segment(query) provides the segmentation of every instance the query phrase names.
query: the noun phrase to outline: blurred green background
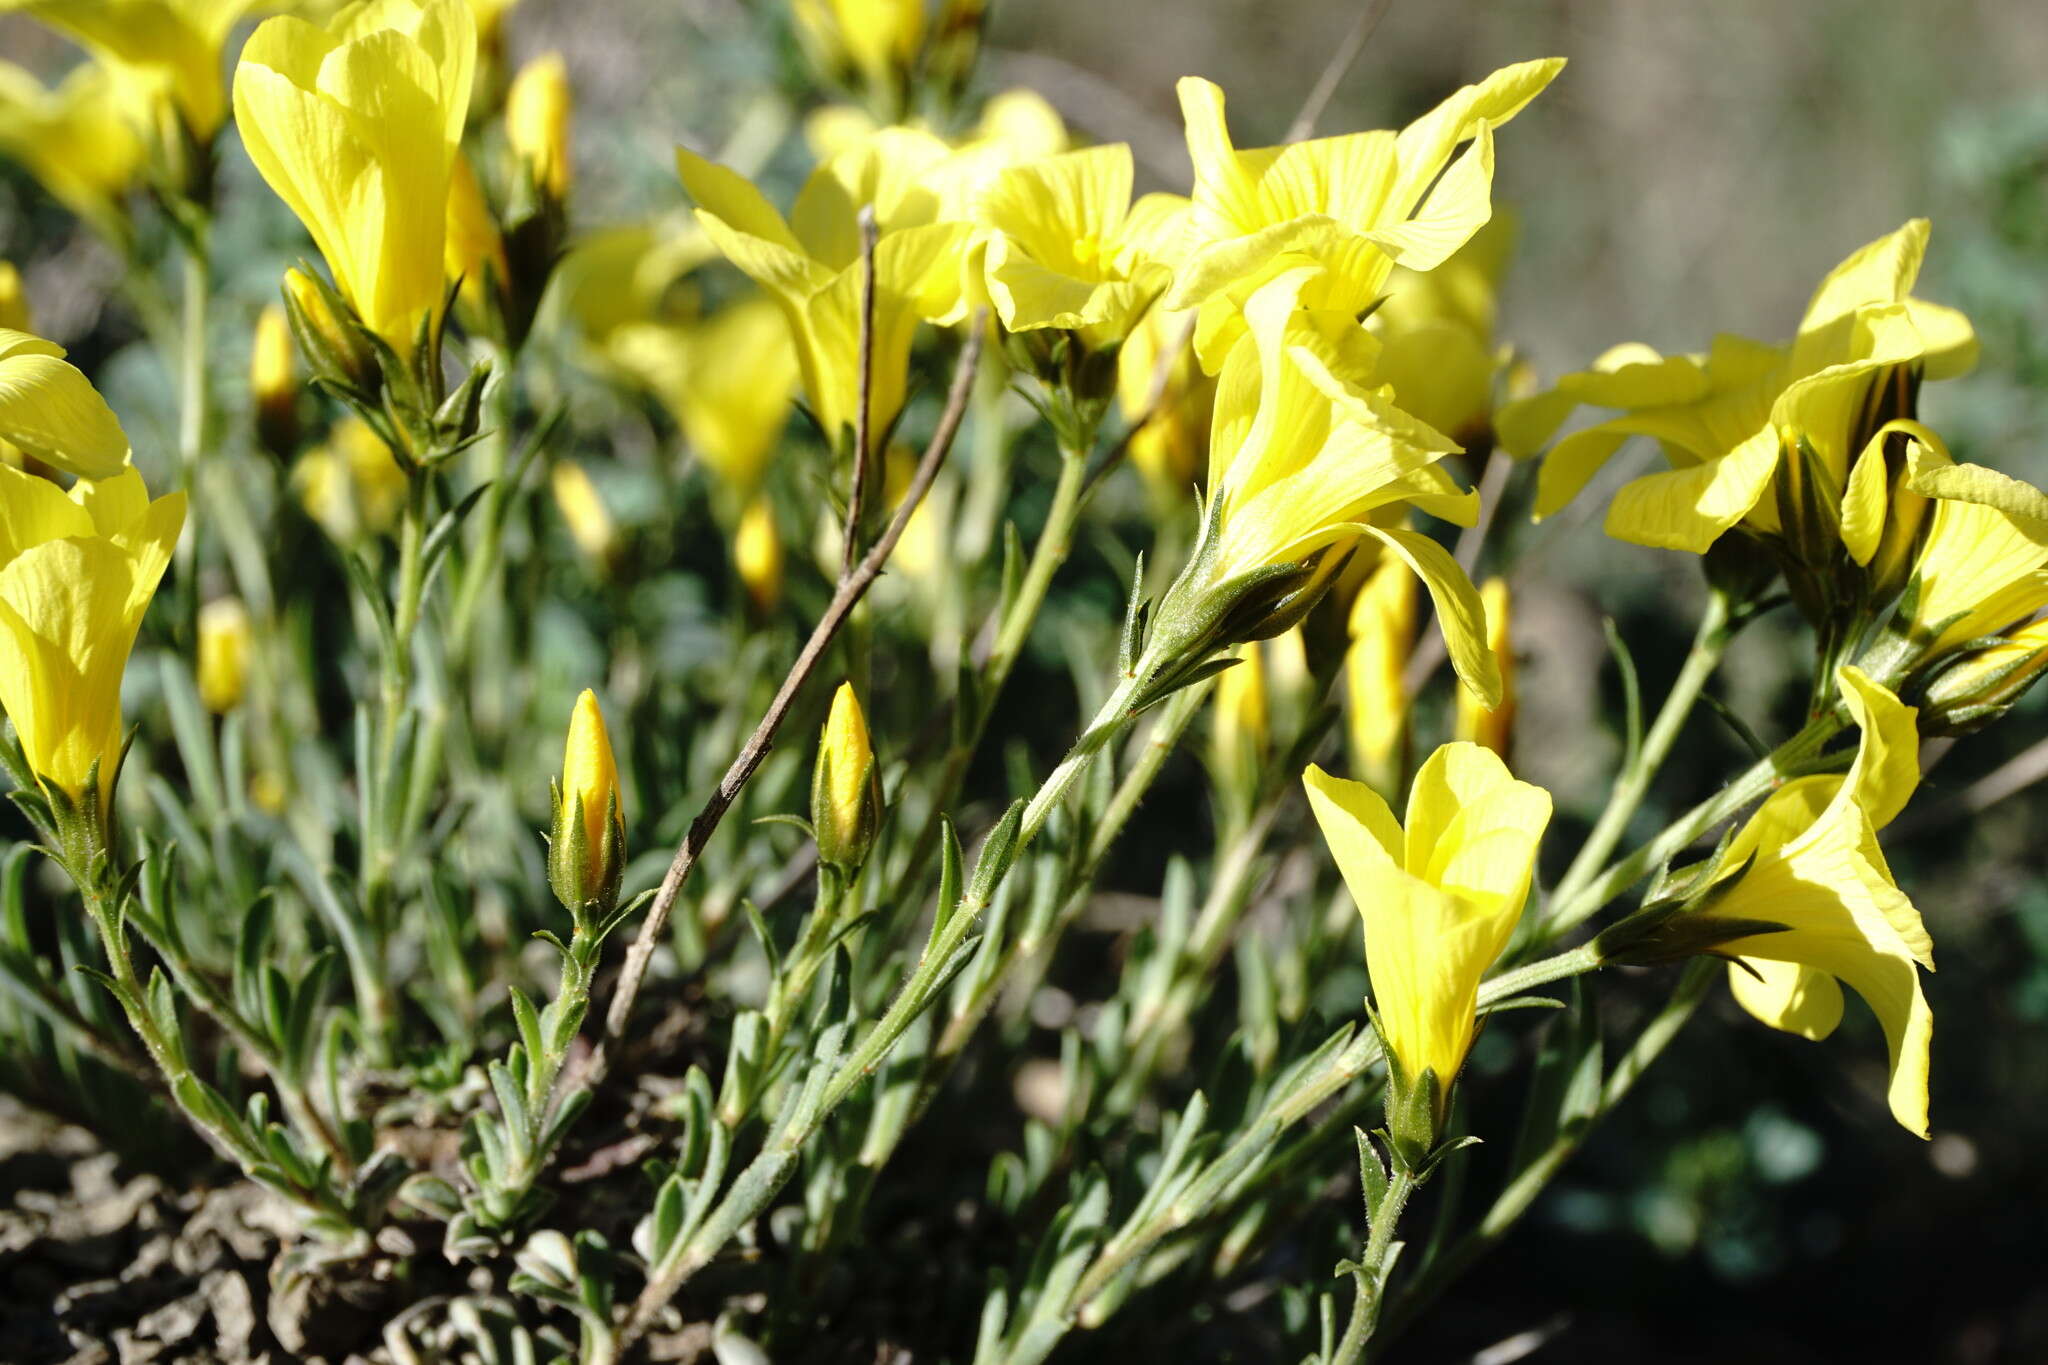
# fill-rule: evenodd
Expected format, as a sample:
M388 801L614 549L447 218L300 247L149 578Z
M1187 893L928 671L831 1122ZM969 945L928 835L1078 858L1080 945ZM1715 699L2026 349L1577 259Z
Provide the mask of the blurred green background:
M2048 764L2048 696L2037 694L1999 728L1929 753L1930 780L1896 830L1892 865L1925 914L1937 943L1934 1141L1915 1142L1883 1115L1883 1042L1866 1014L1818 1047L1760 1029L1721 999L1567 1172L1511 1241L1391 1354L1405 1361L2037 1362L2048 1359L2048 935L2048 787L2007 787ZM1318 125L1323 133L1406 121L1456 85L1511 60L1556 53L1572 60L1563 77L1500 138L1497 198L1521 224L1499 327L1548 378L1625 339L1698 350L1720 329L1773 339L1790 333L1818 277L1850 250L1918 215L1936 224L1921 294L1968 310L1985 344L1976 374L1929 391L1923 415L1967 458L2048 484L2048 5L2013 0L1722 0L1714 4L1396 0ZM986 84L1038 88L1087 136L1133 142L1145 187L1186 188L1173 80L1197 72L1223 83L1241 142L1277 140L1359 7L1278 0L996 0ZM781 146L777 166L802 156L753 7L727 0L525 0L507 22L512 59L559 47L578 87L579 222L586 227L679 204L668 147ZM1618 620L1656 697L1684 650L1698 593L1695 560L1611 543L1599 533L1600 495L1655 457L1635 450L1568 514L1515 534L1524 689L1518 769L1557 791L1561 815L1550 853L1567 853L1612 770L1619 691L1601 641L1601 616ZM0 184L0 251L23 260L43 328L91 361L128 338L101 314L114 260L61 222L11 170ZM1767 736L1796 709L1803 642L1790 622L1765 622L1739 644L1716 692ZM1742 761L1736 737L1703 711L1640 826L1651 829ZM1136 1342L1112 1332L1071 1342L1071 1358L1219 1355L1196 1314L1184 1343ZM1116 887L1150 895L1180 811L1162 796ZM62 44L25 23L0 19L0 51L49 72L72 59ZM1474 1065L1507 1072L1513 1038L1487 1037ZM252 301L269 296L277 260L232 283ZM1508 1086L1496 1119L1509 1124L1519 1096ZM233 158L229 184L254 178Z

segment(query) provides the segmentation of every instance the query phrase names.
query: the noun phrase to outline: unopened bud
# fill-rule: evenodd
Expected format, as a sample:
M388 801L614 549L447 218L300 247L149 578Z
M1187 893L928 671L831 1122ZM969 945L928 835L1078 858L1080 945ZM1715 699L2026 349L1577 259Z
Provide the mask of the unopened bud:
M1213 770L1219 790L1228 797L1248 800L1257 787L1270 745L1271 725L1262 645L1253 642L1240 648L1238 662L1218 675L1213 705Z
M862 866L874 842L879 822L880 800L875 761L864 716L850 683L843 683L836 693L821 738L812 787L812 821L821 862L850 873Z
M763 615L771 613L780 601L784 568L783 548L775 522L772 505L766 497L758 497L744 509L734 533L732 551L735 571L756 611Z
M578 549L601 568L608 568L616 547L616 528L612 517L592 480L582 465L570 460L564 460L554 465L550 478L551 489L558 509Z
M2048 669L2048 617L2012 631L1995 644L1962 656L1927 685L1920 710L1924 735L1957 735L1971 732L2002 716Z
M625 834L617 768L603 717L594 693L587 689L577 699L566 741L561 784L555 795L555 811L549 846L549 875L552 888L564 907L577 917L608 914L617 901L624 866Z
M365 394L375 394L381 382L381 367L353 312L328 283L295 267L286 271L283 288L284 302L291 329L315 376Z
M245 695L251 632L249 613L239 598L224 597L207 603L200 611L198 621L197 660L197 683L202 704L217 715L237 709Z
M288 458L297 445L299 430L297 411L299 392L289 318L283 305L274 303L265 307L259 316L252 343L250 380L257 436L264 448L280 458Z
M570 135L573 100L565 63L560 54L550 52L525 64L516 75L506 96L505 121L507 140L514 154L529 172L535 189L546 199L558 205L566 199L571 179Z
M1480 589L1480 598L1485 611L1487 644L1497 660L1501 682L1501 701L1499 706L1488 710L1468 688L1461 686L1456 691L1455 737L1484 746L1506 760L1510 753L1516 709L1514 654L1511 637L1511 597L1507 582L1497 577L1488 580Z
M1416 625L1416 578L1405 562L1392 554L1382 556L1354 599L1349 620L1351 642L1345 658L1347 708L1351 758L1358 777L1387 799L1398 795L1405 758L1408 707L1404 676Z

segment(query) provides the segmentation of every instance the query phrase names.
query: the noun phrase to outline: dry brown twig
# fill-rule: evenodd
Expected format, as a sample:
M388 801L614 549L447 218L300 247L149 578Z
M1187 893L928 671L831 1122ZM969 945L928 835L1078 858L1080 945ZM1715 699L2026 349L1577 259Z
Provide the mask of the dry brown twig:
M608 1006L603 1037L588 1058L580 1082L595 1085L606 1073L609 1045L623 1035L651 958L683 887L705 847L732 805L767 755L797 695L856 606L879 575L947 457L965 411L980 353L983 316L979 311L971 318L940 421L890 522L868 552L840 576L831 601L755 729L690 826L671 863L626 958Z

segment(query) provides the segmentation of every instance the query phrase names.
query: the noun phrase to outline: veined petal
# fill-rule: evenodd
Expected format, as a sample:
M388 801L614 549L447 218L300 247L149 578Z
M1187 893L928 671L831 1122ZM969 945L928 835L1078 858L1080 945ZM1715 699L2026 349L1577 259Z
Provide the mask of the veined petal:
M1889 433L1881 430L1869 440L1851 468L1841 506L1841 537L1845 548L1858 565L1868 565L1882 540L1889 503L1889 473L1883 447Z
M1491 126L1483 120L1477 124L1471 146L1442 173L1415 216L1369 232L1367 236L1407 269L1423 271L1435 268L1464 246L1493 216L1490 196L1494 167L1494 150Z
M1609 510L1605 530L1618 539L1653 547L1704 553L1720 535L1755 508L1777 468L1780 455L1777 433L1768 427L1724 456L1689 468L1660 472L1640 477L1619 490Z
M1548 58L1517 63L1497 70L1478 82L1459 89L1430 112L1403 129L1396 142L1401 174L1389 197L1406 213L1436 178L1456 146L1474 136L1481 122L1497 127L1511 120L1556 77L1566 64L1564 58Z
M1852 801L1867 814L1874 828L1883 828L1903 810L1919 783L1917 709L1901 702L1897 696L1852 665L1837 670L1837 679L1843 701L1861 734L1858 752L1836 802Z
M1823 327L1869 303L1897 302L1909 296L1925 255L1931 227L1927 219L1912 219L1897 230L1858 249L1826 276L1808 305L1800 327L1802 334Z
M752 183L733 171L679 146L675 151L678 173L686 192L697 207L701 218L705 214L725 225L729 232L751 236L800 258L807 254L784 220Z
M89 479L109 478L127 465L130 445L115 415L84 375L63 359L63 348L26 333L0 329L0 436L47 463Z

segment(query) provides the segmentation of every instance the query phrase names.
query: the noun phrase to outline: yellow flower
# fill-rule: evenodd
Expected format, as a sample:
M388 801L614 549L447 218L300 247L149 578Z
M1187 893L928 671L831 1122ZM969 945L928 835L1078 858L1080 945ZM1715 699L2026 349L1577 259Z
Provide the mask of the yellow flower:
M1246 300L1248 335L1235 347L1219 378L1210 442L1209 521L1194 561L1206 567L1206 583L1217 586L1290 563L1314 565L1317 577L1303 592L1320 593L1322 579L1361 538L1401 557L1429 588L1458 675L1489 705L1500 700L1498 670L1485 641L1484 613L1476 592L1451 555L1431 538L1397 524L1410 505L1467 525L1476 514L1474 495L1460 491L1434 462L1459 449L1453 441L1396 408L1386 390L1369 387L1377 343L1346 316L1303 310L1297 301L1323 271L1302 266L1275 277Z
M1468 690L1460 689L1456 699L1455 734L1460 739L1476 743L1507 759L1510 755L1516 709L1514 655L1510 636L1511 600L1507 583L1499 577L1489 579L1479 590L1485 612L1488 644L1499 666L1502 694L1500 705L1490 708L1481 705Z
M784 554L771 503L765 496L757 496L743 511L733 537L732 552L736 572L756 611L765 615L771 612L780 601L784 568Z
M1732 886L1699 913L1707 917L1779 923L1786 929L1727 941L1714 950L1731 958L1728 981L1739 1004L1763 1023L1813 1040L1827 1037L1841 1020L1844 982L1865 999L1883 1027L1890 1054L1889 1107L1900 1124L1924 1137L1928 1132L1928 1071L1932 1021L1919 981L1918 967L1933 968L1931 943L1918 911L1894 882L1875 835L1904 807L1919 780L1915 710L1852 667L1838 671L1842 697L1863 736L1848 775L1795 778L1770 796L1737 834L1720 864Z
M536 188L547 198L557 203L565 201L571 178L570 132L573 103L565 61L559 53L551 52L527 62L515 76L507 94L505 113L506 136L512 151L529 172Z
M1398 556L1385 556L1375 566L1355 596L1348 619L1350 642L1345 659L1348 731L1352 761L1361 779L1384 796L1397 792L1405 757L1408 705L1404 675L1416 629L1416 576Z
M553 467L550 477L551 489L558 509L579 551L602 567L608 563L615 547L616 534L613 519L593 481L582 465L572 460L562 460Z
M197 681L201 701L209 710L221 715L237 709L245 696L251 635L249 612L238 597L222 597L209 602L200 610L198 624Z
M24 332L0 329L0 439L55 468L89 479L104 479L121 472L127 465L130 445L116 417L83 374L64 360L64 348Z
M887 432L904 402L912 341L919 320L947 320L961 306L962 253L971 229L966 223L937 221L939 197L920 182L921 173L950 155L943 142L907 129L887 129L827 160L806 181L787 223L750 183L731 171L678 148L678 168L703 226L726 257L760 284L781 308L796 349L803 386L821 429L836 443L852 430L858 404L862 277L859 209L872 206L880 230L875 254L875 299L870 431Z
M0 153L20 163L59 201L103 235L118 241L127 235L127 219L120 202L137 177L144 160L144 143L120 112L106 70L89 63L75 68L56 89L46 89L34 76L14 64L0 61Z
M22 279L18 268L10 261L0 260L0 331L27 332L31 330L31 315Z
M159 126L158 108L175 114L199 145L210 141L226 117L220 74L224 42L235 23L259 5L259 0L0 0L0 10L19 9L66 33L91 50L120 84L133 91L134 112L146 133Z
M361 418L350 416L337 423L325 446L302 457L293 470L293 486L305 511L337 542L346 544L366 534L377 535L391 528L402 508L407 492L407 479L388 446Z
M586 688L577 699L566 740L561 779L549 849L550 882L562 904L578 916L593 908L608 913L616 899L624 865L623 801L615 759L602 713L594 693Z
M757 492L784 432L798 379L798 363L788 327L775 302L754 295L696 322L682 325L652 322L628 323L613 330L606 345L605 356L659 399L682 429L691 450L740 501Z
M67 493L45 480L0 465L0 706L11 719L32 771L74 800L82 799L95 764L100 764L98 800L105 811L121 746L120 685L133 642L184 523L185 497L177 492L152 502L140 475L131 468L109 478L79 482Z
M998 318L1013 332L1054 327L1078 333L1087 349L1101 351L1123 341L1171 281L1171 267L1155 253L1151 238L1160 221L1179 222L1177 197L1158 194L1132 205L1133 162L1128 144L1109 144L1028 162L999 171L978 200L975 220L984 229L982 277Z
M1739 522L1766 536L1781 532L1775 500L1767 496L1788 455L1809 446L1834 490L1845 488L1855 456L1887 418L1910 417L1918 381L1959 375L1974 362L1976 342L1962 314L1910 296L1929 240L1926 220L1914 220L1851 255L1821 282L1792 341L1776 346L1724 334L1705 356L1665 356L1637 343L1612 349L1588 371L1565 376L1552 392L1523 401L1501 415L1502 443L1515 454L1534 453L1579 403L1622 410L1621 415L1565 437L1544 457L1535 510L1539 519L1563 508L1629 436L1656 438L1674 468L1635 479L1617 493L1605 521L1608 534L1633 543L1700 553Z
M924 41L925 23L924 0L790 0L799 40L821 70L838 78L855 77L871 92L900 99Z
M1492 214L1493 130L1515 116L1563 68L1562 58L1509 66L1458 92L1400 132L1378 130L1243 151L1233 145L1225 119L1223 91L1204 79L1185 77L1178 86L1195 177L1189 254L1165 303L1170 309L1202 305L1196 343L1206 369L1217 370L1244 324L1238 312L1253 292L1306 257L1327 267L1302 306L1357 315L1376 300L1395 264L1426 271L1447 260Z
M864 861L875 835L879 817L879 790L874 757L863 712L850 683L842 683L836 693L821 737L812 790L812 821L821 860L839 868L856 868Z
M1379 1022L1394 1067L1407 1085L1435 1075L1439 1123L1475 1032L1477 994L1483 976L1507 945L1529 891L1538 847L1551 815L1551 797L1540 788L1514 779L1496 754L1474 745L1454 742L1438 749L1418 772L1407 804L1405 830L1381 798L1364 784L1334 778L1312 765L1303 776L1312 810L1364 923L1365 951Z
M302 221L332 270L337 286L368 327L403 355L410 354L417 330L441 303L446 204L467 110L476 52L474 20L463 0L370 0L342 11L326 29L289 16L269 19L248 39L235 74L234 103L238 127L257 170Z

